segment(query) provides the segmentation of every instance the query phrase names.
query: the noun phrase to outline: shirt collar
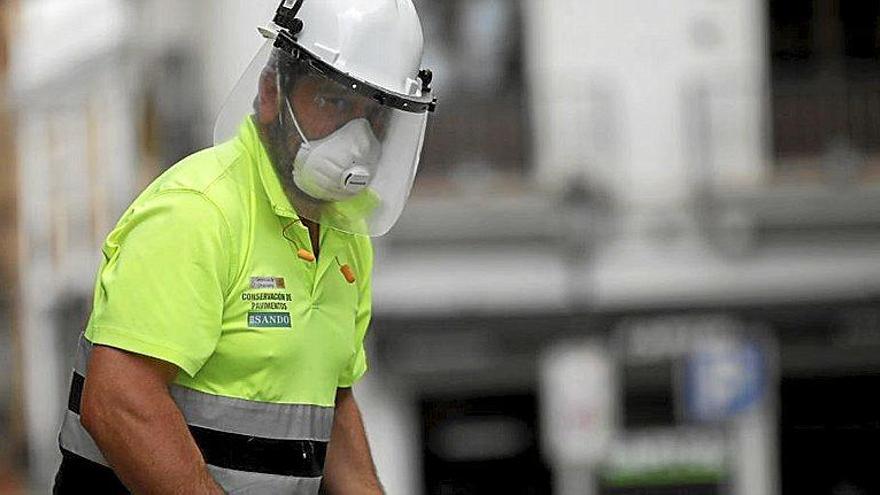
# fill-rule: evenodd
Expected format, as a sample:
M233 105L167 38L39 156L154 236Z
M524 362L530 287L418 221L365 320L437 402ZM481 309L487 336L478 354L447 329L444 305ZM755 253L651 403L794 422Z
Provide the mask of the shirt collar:
M291 218L297 218L298 216L287 196L279 179L275 168L272 164L266 152L253 119L250 115L241 125L238 138L248 153L256 163L257 169L266 194L275 213L280 216Z

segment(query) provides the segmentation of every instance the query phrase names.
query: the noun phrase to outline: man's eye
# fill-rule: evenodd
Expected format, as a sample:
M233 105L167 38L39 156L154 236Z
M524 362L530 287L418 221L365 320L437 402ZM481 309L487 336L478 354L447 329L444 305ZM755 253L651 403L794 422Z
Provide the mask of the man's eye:
M328 107L336 111L346 111L351 107L350 102L346 99L342 98L330 97L318 97L318 102L320 107L324 108Z

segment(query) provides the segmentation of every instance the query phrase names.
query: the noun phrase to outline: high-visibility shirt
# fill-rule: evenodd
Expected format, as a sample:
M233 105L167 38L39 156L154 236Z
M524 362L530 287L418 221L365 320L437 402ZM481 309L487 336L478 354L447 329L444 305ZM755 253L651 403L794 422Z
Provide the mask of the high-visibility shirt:
M79 343L69 404L60 438L69 480L77 478L69 466L84 466L112 476L102 455L79 421L79 403L89 355L94 345L104 345L173 363L181 369L171 388L171 394L181 410L214 478L230 493L246 487L256 493L318 493L327 444L330 438L337 388L351 387L367 370L363 344L371 313L372 250L369 238L320 227L318 259L310 261L297 254L312 249L308 229L301 224L264 149L254 124L248 117L234 140L189 156L162 175L137 198L107 238L95 287L92 314Z

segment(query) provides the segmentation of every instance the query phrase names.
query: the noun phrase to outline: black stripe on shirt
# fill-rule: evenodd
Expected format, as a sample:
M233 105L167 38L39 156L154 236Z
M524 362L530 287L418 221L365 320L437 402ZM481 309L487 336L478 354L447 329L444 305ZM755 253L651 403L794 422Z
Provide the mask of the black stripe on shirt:
M215 430L192 425L188 425L190 431L202 453L207 464L233 470L297 477L322 477L328 442L309 440L288 440L265 438ZM85 378L78 373L74 373L69 396L68 410L80 415L80 406Z

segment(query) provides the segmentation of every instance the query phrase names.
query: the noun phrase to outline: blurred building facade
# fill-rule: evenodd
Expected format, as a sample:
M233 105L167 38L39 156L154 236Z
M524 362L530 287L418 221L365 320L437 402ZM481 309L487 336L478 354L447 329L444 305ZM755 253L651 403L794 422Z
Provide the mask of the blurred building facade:
M451 0L417 0L428 41L425 65L434 69L441 103L430 127L419 177L405 217L389 237L376 240L375 315L369 342L371 371L358 389L377 463L389 493L655 493L726 494L871 493L880 490L871 466L856 453L877 442L880 411L859 396L877 384L880 312L880 187L880 28L877 2L719 0L712 2ZM0 382L0 418L15 418L0 427L14 441L0 447L0 466L27 453L25 468L36 488L47 484L56 460L54 441L69 378L69 353L87 315L101 240L140 187L184 154L210 144L212 118L261 41L253 28L269 19L277 1L20 0L2 5L6 45L2 145L12 159L0 192L6 241L0 331L4 367L18 371ZM589 349L595 366L553 371L559 349ZM572 433L569 443L596 442L602 452L581 452L551 434L561 425ZM42 41L47 30L73 42L47 52ZM593 385L575 375L609 368L608 381ZM572 374L561 395L580 399L566 405L552 390ZM592 401L596 387L613 390L601 403Z
M200 68L180 69L181 42L169 36L175 26L157 22L156 29L144 30L148 17L159 17L158 3L113 0L47 1L21 0L0 4L4 22L3 121L1 136L4 153L3 206L3 281L0 334L4 372L0 394L3 414L0 471L27 473L25 485L42 494L48 485L59 460L56 443L60 406L66 402L72 360L70 350L87 320L102 241L137 192L163 170L166 164L204 144L190 132L202 102L188 77ZM178 8L176 20L182 22L186 10Z
M598 493L668 493L744 493L873 493L878 480L858 453L878 437L871 421L878 413L855 393L877 371L875 328L880 281L875 139L879 130L876 97L880 53L877 6L834 1L791 2L510 2L485 0L466 4L423 2L426 12L439 11L445 30L428 34L431 56L458 66L450 73L477 69L499 108L477 107L502 121L501 129L481 126L488 172L456 156L470 141L448 139L470 114L437 114L429 140L442 133L455 150L428 150L417 194L401 225L380 247L372 386L384 391L379 423L407 434L377 436L377 448L390 466L400 457L421 459L421 465L406 470L396 489L408 493L485 493L504 479L518 493L582 493L589 484ZM556 404L541 405L542 349L579 338L596 338L614 359L617 421L608 456L591 469L568 469L540 450L542 429ZM739 341L723 360L708 392L688 380L690 371L706 360L699 340ZM525 116L510 117L504 95L518 78ZM730 393L727 413L703 418L699 404ZM521 153L516 167L488 151L500 141ZM448 101L480 89L451 80ZM505 439L509 449L486 448L480 433ZM749 388L758 392L750 406L738 409ZM446 175L429 177L437 162ZM453 52L458 43L467 44L467 54ZM480 63L466 63L484 49ZM517 142L520 125L528 143Z

